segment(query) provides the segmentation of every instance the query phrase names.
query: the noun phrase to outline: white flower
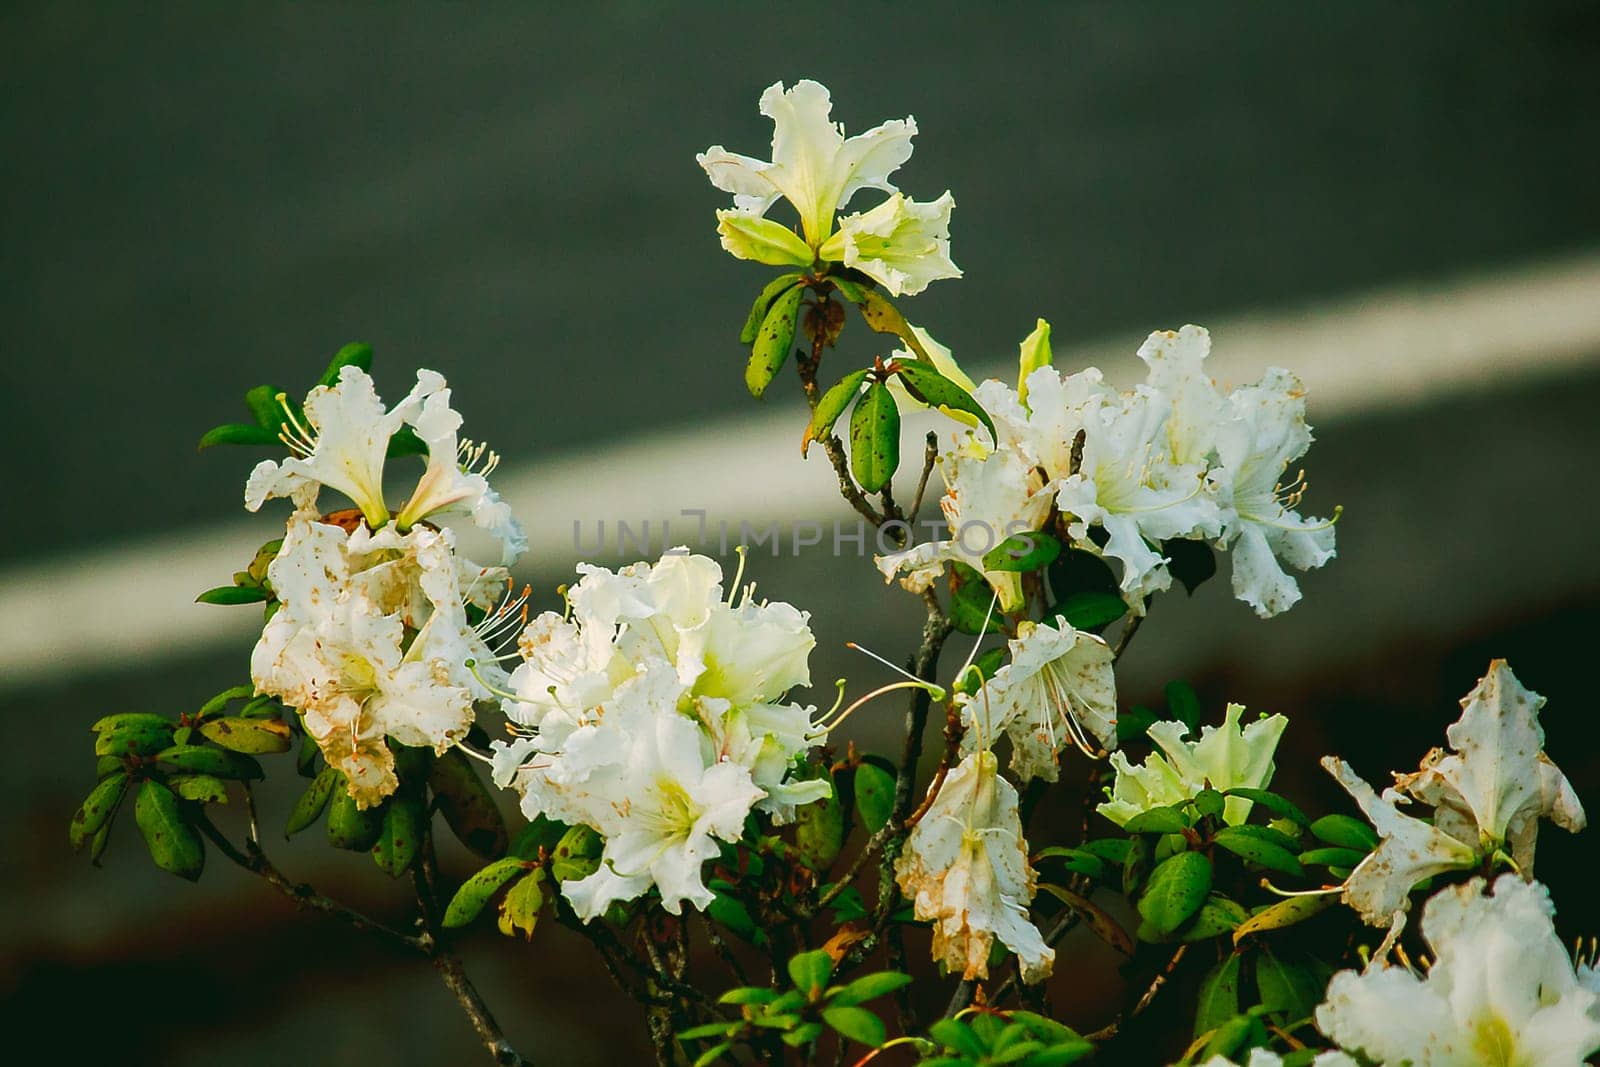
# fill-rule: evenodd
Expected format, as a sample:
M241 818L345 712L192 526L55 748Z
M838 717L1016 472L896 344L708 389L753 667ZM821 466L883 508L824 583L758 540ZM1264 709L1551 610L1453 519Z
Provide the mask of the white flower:
M717 840L737 841L751 806L763 795L746 768L732 762L707 763L702 747L703 735L692 721L676 715L655 715L633 735L613 814L596 827L607 835L599 869L583 880L563 883L563 890L579 917L588 922L615 901L635 899L653 886L659 890L665 910L678 915L685 900L702 911L714 897L701 878L704 862L718 854Z
M1487 853L1506 846L1524 875L1532 870L1539 818L1548 818L1571 833L1585 827L1586 815L1569 781L1544 752L1544 732L1538 718L1546 698L1523 687L1503 659L1495 659L1473 690L1461 700L1462 716L1446 730L1452 753L1436 750L1424 759L1421 771L1397 779L1402 788L1436 809L1433 823L1466 843L1477 843Z
M962 272L949 257L949 218L955 202L948 190L935 201L920 203L896 193L869 211L846 216L839 221L839 230L817 251L820 258L858 269L881 284L892 296L917 295L934 281L961 277Z
M356 365L342 366L337 385L315 387L304 401L305 422L291 415L282 436L293 454L280 463L268 460L256 465L246 484L246 507L254 512L268 499L291 496L300 510L312 507L323 484L344 494L357 506L370 529L377 531L389 523L391 515L382 491L386 460L391 439L406 423L414 427L429 449L427 468L412 495L395 518L401 533L445 511L463 511L502 543L503 563L511 563L527 548L527 538L502 499L489 486L485 477L499 461L487 448L457 439L462 417L450 408L450 392L443 377L432 370L418 370L415 388L395 407L387 410L376 393L370 376Z
M1306 452L1313 439L1305 418L1305 392L1298 378L1283 369L1271 368L1259 384L1234 390L1228 397L1227 416L1217 432L1216 447L1219 465L1211 472L1223 510L1223 542L1231 546L1233 592L1265 618L1287 610L1302 597L1296 581L1286 573L1279 561L1303 570L1319 568L1335 555L1333 520L1301 517L1296 511L1306 487L1302 473L1285 485L1287 466Z
M1244 706L1229 704L1222 726L1206 725L1197 741L1186 741L1187 727L1176 721L1156 722L1147 731L1157 747L1140 766L1133 765L1121 751L1112 754L1111 761L1116 773L1110 798L1095 810L1120 826L1142 812L1191 800L1206 787L1222 792L1237 788L1265 788L1271 780L1275 768L1273 756L1288 719L1279 714L1263 717L1241 727ZM1253 804L1241 797L1227 797L1223 818L1230 826L1244 823Z
M817 250L830 235L836 211L847 204L855 192L866 187L896 193L888 177L910 157L916 126L913 119L887 121L866 133L846 139L840 126L832 121L829 90L814 81L802 80L786 92L781 82L767 88L760 99L760 112L774 121L771 162L731 153L718 144L695 157L716 187L734 194L735 212L749 216L762 217L777 198L787 199L798 213L807 246Z
M363 808L378 802L396 789L393 758L384 740L442 751L463 737L472 723L472 701L490 694L465 666L467 661L491 659L480 635L468 625L458 585L458 565L446 534L421 527L401 536L390 527L373 536L363 525L351 534L300 512L291 521L282 549L267 572L282 605L266 626L252 654L252 679L258 691L276 696L302 713L306 731L318 744L329 764L346 773L351 794Z
M1178 331L1158 331L1151 333L1136 354L1148 367L1147 383L1166 409L1165 432L1168 452L1173 463L1180 467L1205 466L1211 457L1225 406L1225 399L1205 371L1204 363L1210 352L1210 335L1202 326L1186 325Z
M1393 926L1409 907L1409 892L1420 881L1452 870L1471 869L1480 861L1477 850L1431 824L1399 810L1398 805L1407 801L1403 794L1393 788L1385 790L1381 797L1343 761L1331 756L1323 758L1322 765L1348 791L1379 834L1379 845L1349 874L1341 898L1373 926Z
M1055 955L1029 917L1027 909L1035 892L1036 875L1030 866L1018 812L1016 791L999 773L995 755L982 749L965 757L946 777L927 811L913 828L894 867L901 890L913 901L915 917L933 922L933 957L965 979L987 978L989 953L996 937L1018 956L1024 981L1035 984L1049 975Z
M452 509L470 513L474 523L502 542L503 563L510 565L526 550L529 541L507 505L487 483L487 476L498 465L499 455L469 441L459 441L458 434L463 418L450 407L451 391L442 387L426 397L412 423L418 435L428 445L428 462L423 476L396 518L396 524L403 532L424 519Z
M433 371L421 370L413 390L391 410L384 407L367 372L350 364L341 368L337 385L315 387L304 401L305 423L291 416L283 431L285 440L294 454L283 462L263 461L251 473L246 488L246 509L256 511L266 499L291 496L301 508L315 501L318 487L325 485L346 495L359 509L374 530L388 522L391 515L383 497L383 473L390 440L427 397L443 387L444 379Z
M1461 704L1464 712L1446 733L1453 752L1435 749L1425 757L1418 772L1395 775L1396 784L1380 797L1342 761L1328 756L1322 764L1352 795L1379 833L1380 845L1347 879L1344 897L1372 925L1386 925L1409 906L1410 889L1425 878L1451 870L1471 868L1505 848L1524 877L1532 876L1538 821L1545 817L1573 833L1585 827L1586 816L1569 782L1543 751L1544 734L1537 717L1545 699L1523 687L1503 660L1496 660ZM1399 811L1397 805L1414 799L1435 808L1431 824Z
M1010 537L1039 530L1050 512L1050 495L1026 458L1015 449L990 450L970 436L962 446L940 457L940 469L948 489L939 502L952 536L949 540L921 543L903 551L876 557L876 564L888 581L903 573L902 584L916 592L926 589L941 574L947 561L960 561L981 572L998 597L1000 611L1015 611L1022 603L1021 578L1016 572L984 569L983 557Z
M1425 906L1421 927L1434 958L1424 976L1396 966L1375 966L1362 973L1341 970L1330 982L1325 1002L1316 1012L1317 1026L1338 1044L1386 1067L1558 1067L1577 1067L1600 1048L1599 996L1582 987L1551 923L1553 908L1545 887L1506 874L1494 882L1491 897L1482 878L1439 891Z
M791 689L810 684L808 658L815 643L806 614L785 603L756 602L750 586L724 600L720 565L706 557L675 550L654 564L639 563L615 572L583 564L581 579L569 590L570 617L547 612L526 625L518 646L523 661L512 674L504 709L521 736L495 745L494 780L519 792L523 814L590 826L607 838L605 864L591 878L564 886L580 915L592 918L614 900L633 899L655 886L672 912L685 900L701 908L711 899L698 874L703 860L717 851L713 838L736 841L751 810L759 808L779 823L793 818L796 807L829 794L828 781L793 778L796 760L823 738L811 721L814 708L782 700Z
M1059 625L1023 623L1017 637L1009 642L1010 661L963 703L963 717L968 729L962 740L964 754L991 746L1002 730L1012 741L1011 767L1025 783L1036 777L1057 781L1059 754L1070 743L1092 756L1116 747L1116 694L1111 651L1101 638L1077 631L1063 621Z
M1072 517L1068 532L1082 544L1089 545L1089 526L1100 526L1108 537L1101 552L1122 562L1121 590L1133 614L1143 614L1146 597L1171 585L1164 557L1152 544L1168 538L1215 534L1220 523L1214 503L1202 490L1202 466L1178 467L1165 449L1166 409L1155 392L1143 386L1121 400L1086 406L1082 412L1085 439L1080 472L1064 477L1055 502L1061 512ZM1042 399L1041 383L1050 371L1041 370L1030 379L1031 405L1036 412Z

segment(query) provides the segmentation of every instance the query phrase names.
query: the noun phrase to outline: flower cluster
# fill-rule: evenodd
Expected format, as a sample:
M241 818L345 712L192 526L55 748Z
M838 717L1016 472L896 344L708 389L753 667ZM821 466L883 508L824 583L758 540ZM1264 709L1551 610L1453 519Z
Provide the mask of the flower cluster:
M869 276L894 296L918 294L934 281L962 275L949 256L949 217L955 201L948 191L932 202L919 202L902 195L888 179L912 154L911 140L917 131L915 119L891 120L849 139L831 118L832 103L828 90L813 80L802 80L786 91L781 82L767 88L760 99L760 113L774 121L771 161L731 153L718 144L695 157L716 188L734 194L734 208L716 212L722 246L735 257L770 264L809 268L820 263L841 264ZM836 218L857 192L866 189L883 190L891 195L869 211ZM786 200L798 214L800 234L766 215L778 199Z
M1234 593L1266 618L1296 604L1302 593L1284 567L1318 568L1334 556L1333 520L1301 516L1297 511L1306 487L1303 474L1289 475L1289 466L1306 452L1312 440L1301 382L1286 370L1270 369L1259 383L1223 393L1205 372L1211 337L1203 328L1188 325L1178 332L1153 332L1137 353L1149 368L1146 382L1128 392L1114 390L1095 367L1064 375L1054 368L1038 330L1022 347L1022 374L1016 389L994 379L978 385L975 395L997 424L997 441L971 430L940 461L948 493L940 502L953 537L879 559L885 575L903 574L907 585L924 589L951 559L982 570L1007 612L1022 604L1017 574L983 567L984 556L1007 538L1048 528L1053 511L1075 546L1118 561L1121 590L1133 614L1143 614L1148 595L1171 586L1163 542L1173 539L1202 539L1232 550Z
M655 887L665 908L676 915L685 901L703 910L713 898L701 875L703 863L718 854L720 842L738 841L751 810L765 811L780 823L792 817L795 807L830 794L827 780L793 780L794 761L823 736L812 724L812 707L782 700L791 688L810 685L808 658L814 643L806 614L782 602L756 602L751 585L724 595L721 567L712 559L678 550L653 565L638 563L615 572L587 565L570 591L568 614L544 613L530 622L519 639L521 662L512 673L503 706L518 736L496 744L495 781L520 793L524 815L591 827L606 837L600 868L588 877L562 884L576 912L586 920Z
M419 370L415 387L400 404L386 410L365 370L346 365L335 385L318 387L305 399L302 416L280 395L286 419L282 436L294 454L282 462L262 461L251 474L246 489L246 506L255 511L269 497L290 496L298 506L267 576L278 603L252 654L251 675L256 689L296 709L329 764L345 774L351 796L363 807L374 806L398 788L390 742L443 751L463 738L473 722L473 702L488 699L495 670L489 645L506 615L492 606L506 575L504 568L479 566L456 552L454 531L431 524L444 512L459 508L500 538L508 562L526 545L522 531L478 468L484 450L457 441L460 416L449 407L450 393L440 374ZM385 462L395 435L408 425L428 449L425 472L399 512L391 514L382 491ZM359 514L321 517L315 507L322 486L337 489L355 504ZM475 660L487 664L483 679L466 667Z

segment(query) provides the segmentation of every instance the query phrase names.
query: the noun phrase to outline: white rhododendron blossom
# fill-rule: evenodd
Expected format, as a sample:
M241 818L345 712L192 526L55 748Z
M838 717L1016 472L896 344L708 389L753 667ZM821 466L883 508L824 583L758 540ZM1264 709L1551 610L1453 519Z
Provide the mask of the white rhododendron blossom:
M715 187L734 195L734 208L716 212L723 248L736 257L776 265L810 267L817 260L842 263L871 277L895 296L918 294L933 281L961 276L949 255L949 217L955 201L948 191L932 202L917 202L901 195L889 178L911 155L916 126L913 118L885 122L865 133L847 138L831 117L832 103L828 89L814 81L802 80L786 90L780 81L764 90L759 111L775 123L770 160L760 160L713 146L695 157ZM863 188L889 193L890 197L872 209L836 221L837 213ZM800 235L766 215L778 199L788 200L799 216Z
M1585 828L1587 818L1571 784L1544 752L1544 733L1537 717L1545 699L1523 687L1503 660L1494 660L1487 673L1461 702L1462 716L1446 730L1451 752L1436 748L1425 757L1418 772L1395 775L1395 785L1379 796L1341 760L1327 756L1322 764L1348 790L1379 833L1380 845L1351 874L1345 886L1345 899L1373 925L1390 925L1395 914L1407 910L1411 888L1425 878L1454 869L1470 869L1503 850L1527 878L1532 876L1539 819L1546 818L1573 833ZM1415 802L1434 808L1430 822L1400 811L1399 806Z
M1319 567L1333 556L1333 521L1301 518L1295 511L1306 487L1302 476L1285 485L1287 468L1310 444L1300 383L1285 371L1270 370L1260 383L1223 394L1205 371L1211 337L1200 326L1152 333L1137 353L1147 366L1147 382L1123 393L1110 386L1096 367L1063 374L1050 365L1049 325L1043 319L1020 347L1020 377L1017 389L992 379L971 391L995 422L998 440L991 444L985 429L968 430L940 459L952 532L975 521L990 522L994 537L981 540L968 530L965 551L950 542L918 545L878 560L887 575L903 574L907 586L925 589L951 559L977 566L974 544L997 544L1032 519L1041 530L1055 512L1074 547L1117 561L1120 589L1132 615L1142 615L1150 595L1172 586L1164 542L1188 539L1234 550L1234 593L1264 616L1278 614L1300 599L1298 587L1281 566ZM1020 603L1020 579L1014 573L987 573L1007 613Z
M530 621L519 640L520 663L512 673L503 707L519 736L496 743L495 778L520 793L523 813L591 827L607 838L601 871L564 889L580 915L591 919L613 901L634 899L654 886L674 913L684 900L702 909L711 898L700 877L700 865L717 851L711 840L737 841L750 810L761 809L781 823L792 818L796 807L829 795L828 781L793 779L795 761L824 736L812 723L813 708L782 699L790 689L810 685L808 658L815 643L806 614L785 603L755 601L752 586L724 598L721 567L712 559L679 551L614 572L586 565L569 594L570 614L546 613Z
M491 694L466 666L469 661L493 659L482 635L467 622L466 602L482 602L483 590L497 585L505 572L469 564L455 555L449 533L419 526L402 535L391 524L374 534L361 524L351 533L303 511L293 517L280 550L267 573L281 604L264 629L252 655L251 672L256 691L272 695L301 712L307 733L317 742L329 764L347 775L351 794L362 808L379 802L397 788L393 757L385 740L443 751L464 737L473 720L473 702Z
M1015 611L1022 603L1021 575L1013 571L984 569L984 557L1008 538L1039 529L1049 512L1051 500L1037 475L1017 451L988 449L971 437L960 447L939 457L939 466L948 490L939 503L952 536L946 540L921 543L903 551L876 557L877 566L889 581L900 575L903 586L920 593L942 574L947 561L962 562L980 572L994 590L1000 611Z
M1241 726L1244 706L1229 703L1223 724L1205 726L1197 740L1186 740L1189 730L1182 722L1163 721L1153 724L1147 732L1157 748L1139 765L1133 765L1120 750L1110 757L1116 775L1108 799L1095 809L1119 826L1145 811L1191 800L1207 787L1221 792L1237 788L1264 788L1270 783L1275 767L1273 756L1288 721L1281 713L1263 717ZM1241 825L1248 817L1253 803L1242 797L1227 797L1223 817L1229 825Z
M1424 974L1378 960L1364 972L1345 970L1334 975L1316 1015L1317 1026L1334 1042L1382 1067L1551 1067L1581 1064L1600 1049L1600 996L1580 983L1566 950L1556 936L1551 919L1554 910L1545 887L1507 873L1490 886L1481 878L1441 890L1426 903L1420 927L1434 961Z
M526 536L507 506L487 483L486 476L499 460L482 446L458 440L461 417L450 408L450 393L441 374L419 369L415 387L396 406L386 409L366 371L352 364L341 367L337 384L313 388L304 401L302 419L283 401L287 419L281 436L293 455L280 462L265 459L250 473L245 492L246 509L256 511L268 499L290 496L301 510L313 506L323 485L348 496L373 530L384 527L392 518L382 490L390 441L404 427L411 426L428 447L427 467L413 494L397 514L396 522L402 532L438 515L458 512L470 515L474 523L500 540L503 564L511 564L527 547Z
M1211 476L1224 517L1223 539L1230 549L1234 595L1254 607L1261 617L1270 617L1288 609L1302 597L1296 581L1282 568L1285 563L1303 571L1320 567L1335 555L1333 520L1301 517L1296 510L1307 488L1303 471L1287 481L1289 465L1306 453L1313 439L1305 418L1305 392L1298 379L1287 371L1272 367L1258 385L1240 388L1229 395L1225 416L1215 439L1218 463Z
M1035 983L1050 975L1055 955L1027 914L1036 885L1018 812L1016 789L1000 775L996 756L985 749L970 753L948 773L921 819L916 823L894 868L901 891L912 900L917 919L933 922L933 956L950 971L970 980L988 977L988 958L996 938L1018 957L1024 982Z
M1012 744L1011 768L1024 783L1038 777L1050 782L1058 779L1060 753L1071 744L1093 758L1116 747L1116 693L1111 650L1100 637L1077 631L1064 622L1036 624L1025 621L1009 644L1010 660L974 693L964 698L962 754L992 745L1003 732Z
M818 255L825 260L840 261L878 281L892 296L917 295L934 281L961 277L961 271L949 257L949 223L955 200L948 191L933 202L920 203L897 193L870 211L841 218L838 231L820 248Z

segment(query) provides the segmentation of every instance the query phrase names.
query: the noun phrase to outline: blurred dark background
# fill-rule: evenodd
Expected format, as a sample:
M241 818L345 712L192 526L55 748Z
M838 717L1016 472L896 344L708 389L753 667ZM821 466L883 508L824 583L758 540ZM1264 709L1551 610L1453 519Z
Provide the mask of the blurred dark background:
M704 6L8 5L1 14L0 413L13 463L0 558L5 643L0 701L12 741L0 753L0 997L13 1027L73 1019L88 1052L130 1063L474 1062L472 1034L425 965L390 956L333 923L306 918L216 856L198 887L153 871L125 820L99 872L66 851L65 822L93 780L87 724L110 710L185 710L246 673L249 633L236 614L138 593L237 530L240 486L253 454L195 455L194 441L260 379L307 383L345 340L372 342L380 381L397 394L419 364L446 373L469 425L521 468L518 508L555 528L617 508L605 486L646 478L628 444L658 433L702 436L736 459L751 424L734 335L763 273L718 251L711 211L724 204L692 159L711 143L762 156L771 129L755 110L762 87L810 75L828 84L850 133L911 112L922 129L900 187L923 199L954 190L953 254L966 272L907 305L970 365L1003 367L1038 314L1053 320L1058 351L1108 345L1107 375L1128 382L1143 334L1187 322L1251 324L1275 363L1347 383L1316 423L1311 502L1345 505L1338 561L1303 580L1305 602L1266 624L1228 597L1225 581L1162 601L1118 674L1126 700L1149 699L1171 677L1192 679L1215 711L1225 699L1291 715L1279 783L1310 805L1337 804L1312 760L1337 750L1373 779L1433 746L1491 656L1506 656L1525 684L1547 695L1550 749L1590 805L1600 805L1600 762L1587 662L1600 595L1590 463L1600 449L1598 291L1600 107L1592 71L1600 9L1576 3L1383 5L857 5L811 9ZM642 1032L580 944L551 927L526 947L476 933L468 959L515 1043L553 1063L629 1062ZM897 657L916 631L917 605L876 587L865 562L816 554L753 563L764 593L812 610L820 642L814 677L872 681L876 669L840 650L852 638ZM276 850L294 873L392 916L405 901L367 862L300 839ZM1590 866L1584 840L1547 830L1539 854L1567 935L1600 931L1600 902L1575 890ZM545 461L592 473L593 511L547 515L539 493ZM1115 989L1074 996L1067 966L1055 995L1066 1019L1090 1030L1114 1010ZM571 572L571 546L552 536L517 571L546 593ZM715 450L650 458L682 485L724 480ZM1463 339L1416 326L1456 294L1486 328ZM1417 327L1341 338L1341 318L1294 318L1323 306ZM785 472L747 486L755 512L782 515ZM762 411L798 425L799 402L777 389ZM282 820L294 782L265 793L269 827ZM886 745L889 725L859 718L864 744Z

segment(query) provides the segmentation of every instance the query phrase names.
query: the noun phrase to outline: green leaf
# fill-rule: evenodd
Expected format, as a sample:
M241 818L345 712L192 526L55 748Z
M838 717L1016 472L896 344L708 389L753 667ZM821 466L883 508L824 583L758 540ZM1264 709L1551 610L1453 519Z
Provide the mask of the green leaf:
M679 1032L676 1036L681 1041L699 1040L710 1037L721 1037L738 1028L741 1024L737 1021L719 1020L714 1022L704 1024Z
M1194 1037L1199 1037L1215 1029L1239 1013L1239 986L1241 957L1230 953L1206 974L1199 987L1194 1022Z
M798 272L791 272L776 277L765 286L753 303L740 334L740 344L750 345L755 342L768 313L774 302L779 296L797 285L804 276Z
M327 828L328 841L334 847L351 851L368 851L376 844L384 829L383 804L361 810L349 792L348 783L340 782L345 787L335 790L329 802Z
M706 909L706 915L742 939L758 945L765 944L766 934L758 928L746 905L736 897L725 891L715 891L711 902Z
M157 753L155 758L179 771L212 775L220 778L244 780L259 780L265 776L258 762L249 756L217 748L197 745L175 745Z
M125 713L102 718L93 725L92 730L97 734L94 749L94 755L123 757L129 755L148 756L170 746L176 723L157 715L142 713Z
M1201 790L1194 800L1196 811L1203 817L1219 817L1225 808L1226 798L1216 790L1208 787Z
M428 784L434 795L434 803L457 839L480 857L487 859L504 855L508 845L508 830L494 798L465 755L458 748L451 748L434 760L429 771Z
M1204 854L1196 852L1181 852L1165 860L1152 871L1148 884L1138 903L1138 911L1142 919L1139 932L1141 938L1152 940L1169 936L1199 911L1210 891L1213 871L1210 861Z
M1339 894L1329 893L1312 896L1299 896L1287 898L1257 912L1234 930L1233 939L1236 945L1251 935L1284 928L1306 921L1337 903L1339 899Z
M729 1041L723 1041L709 1048L693 1061L692 1067L709 1067L713 1064L732 1048L733 1043Z
M1311 969L1299 963L1284 960L1264 945L1255 963L1255 977L1262 1007L1270 1012L1281 1013L1285 1020L1299 1020L1309 1018L1322 1000L1323 986Z
M848 374L824 393L817 403L802 441L802 457L807 454L810 442L820 440L830 433L835 423L858 394L869 372L865 369Z
M1282 796L1264 789L1238 787L1226 791L1225 795L1231 797L1239 797L1249 800L1266 808L1274 814L1288 819L1303 827L1311 826L1310 818L1297 806Z
M195 602L216 605L229 606L263 602L269 599L271 595L264 587L229 585L212 588L198 595Z
M292 836L313 824L327 807L335 788L344 788L344 776L332 767L324 767L311 782L302 794L291 811L286 822L285 836Z
M373 858L379 868L392 878L397 878L409 870L417 855L426 829L427 815L425 805L420 797L403 793L395 796L385 805L380 835L372 849Z
M760 398L787 358L793 345L798 312L804 292L802 287L796 286L783 291L771 304L754 339L745 374L746 386L753 397Z
M1177 806L1166 806L1151 809L1140 813L1129 819L1123 826L1124 832L1131 834L1155 833L1159 834L1180 833L1190 828L1189 821Z
M354 366L365 372L370 373L374 352L369 344L358 342L352 342L341 347L332 359L317 382L319 386L333 386L339 381L341 369L345 366Z
M1323 816L1310 824L1310 830L1317 838L1330 845L1357 850L1366 854L1378 845L1378 836L1368 824L1351 816L1340 814Z
M1076 630L1097 631L1122 617L1127 612L1127 604L1119 594L1095 591L1085 591L1068 595L1051 609L1055 615L1064 620Z
M819 949L813 951L801 953L790 958L787 965L787 970L795 989L812 998L825 987L831 975L833 967L832 958L826 950Z
M1083 549L1073 548L1065 552L1047 570L1052 597L1059 603L1076 593L1087 592L1107 593L1121 599L1118 578L1103 559Z
M1248 912L1237 902L1213 892L1202 906L1194 918L1181 932L1181 940L1185 942L1202 941L1229 933L1249 918Z
M453 928L464 926L476 919L488 902L503 885L519 873L531 869L532 864L514 857L508 857L494 862L476 872L459 887L447 906L443 921L444 927Z
M1128 896L1134 895L1144 883L1151 869L1154 849L1152 842L1148 837L1136 836L1129 840L1129 847L1123 862L1122 881L1123 893Z
M913 399L947 412L963 412L977 418L988 431L992 441L997 442L997 433L992 419L975 398L962 387L939 373L930 362L908 361L902 359L894 362L893 369Z
M725 992L717 998L717 1003L728 1005L748 1005L767 1004L777 999L779 995L775 990L763 987L748 986L750 987L736 987Z
M799 808L796 814L795 842L801 859L810 870L820 873L825 872L830 868L842 850L846 832L845 811L835 792L831 792L828 796Z
M107 826L123 799L129 783L127 774L118 772L100 781L91 791L73 817L69 827L69 841L74 851L80 851L103 827Z
M894 335L900 338L919 359L931 364L931 359L902 313L881 293L841 277L831 277L830 280L847 299L857 305L866 324L876 332Z
M192 775L175 775L168 779L168 784L181 799L201 803L226 803L227 797L226 784L220 779L210 775L194 774Z
M1274 833L1265 827L1242 826L1238 827L1225 827L1216 834L1214 840L1216 844L1241 858L1265 868L1298 877L1304 877L1304 870L1294 855L1292 844L1288 847L1266 835Z
M1159 718L1153 710L1141 705L1136 705L1117 716L1116 725L1119 744L1145 739L1149 729Z
M913 979L909 974L895 971L884 971L863 976L834 991L829 998L830 1003L838 1005L857 1005L891 993L911 983Z
M982 1042L965 1021L952 1018L943 1018L929 1025L929 1037L959 1054L976 1060L986 1057L989 1051L988 1047Z
M598 833L588 826L578 825L567 828L552 851L550 864L551 874L557 882L580 880L594 873L599 867L603 843Z
M1187 682L1176 680L1168 683L1165 690L1170 718L1182 722L1188 729L1191 734L1196 730L1202 714L1200 701L1194 690Z
M1365 859L1367 854L1353 849L1328 847L1308 850L1300 853L1297 857L1302 865L1320 865L1335 868L1352 869L1357 866Z
M429 446L408 426L401 426L390 438L385 457L392 459L410 456L427 456Z
M499 907L498 926L501 933L507 936L514 936L519 930L525 940L531 940L544 900L542 884L545 873L543 869L536 868L514 883L503 898Z
M824 1021L838 1033L852 1041L875 1048L883 1044L887 1036L885 1024L873 1013L863 1008L846 1005L832 1005L824 1008L822 1013Z
M950 620L958 631L970 635L977 635L984 632L985 619L988 620L987 632L1003 632L994 592L982 575L965 563L954 561L951 565L956 578L949 611Z
M1031 572L1047 566L1057 558L1061 551L1061 543L1047 532L1038 531L1010 536L983 556L982 565L984 571Z
M795 1027L788 1032L781 1035L781 1040L786 1044L792 1047L798 1047L812 1043L822 1033L822 1024L817 1022L807 1022Z
M289 724L280 720L237 717L222 717L204 723L199 727L201 734L221 747L240 753L257 754L286 752L292 745L292 732Z
M565 825L539 814L529 823L518 830L508 850L510 854L528 860L538 859L540 850L553 851L570 828Z
M1082 842L1078 849L1101 859L1113 866L1119 867L1125 863L1130 850L1130 843L1127 839L1114 838Z
M872 833L879 831L887 822L892 812L895 789L895 776L875 763L863 761L856 767L854 787L856 810L865 828Z
M1106 861L1100 857L1085 851L1073 848L1055 846L1044 849L1035 856L1036 865L1045 860L1060 860L1062 869L1099 881L1109 878L1110 870Z
M203 704L196 714L202 718L210 717L225 709L228 704L236 700L251 698L255 695L255 689L253 684L241 684L226 689L218 693Z
M1109 913L1088 899L1064 887L1041 882L1039 889L1048 892L1072 909L1093 933L1103 941L1123 954L1131 957L1135 951L1133 939Z
M276 430L257 425L234 423L219 425L212 428L203 435L199 442L198 449L203 450L217 445L274 446L282 444Z
M152 858L158 867L191 881L198 880L204 865L204 851L202 841L192 826L183 817L177 797L164 783L152 779L143 782L135 802L136 821Z
M1217 567L1214 550L1207 543L1197 540L1175 538L1161 542L1161 553L1168 558L1167 568L1170 574L1184 586L1187 594L1192 596L1197 588L1216 573Z
M275 439L286 419L283 405L278 401L278 396L287 392L273 385L259 385L246 392L244 399L245 405L260 426L271 431ZM301 405L285 397L286 401L294 408L298 418Z
M873 382L856 402L850 421L850 464L852 473L864 491L874 493L888 485L899 464L899 440L900 418L897 404L892 394L882 382Z

